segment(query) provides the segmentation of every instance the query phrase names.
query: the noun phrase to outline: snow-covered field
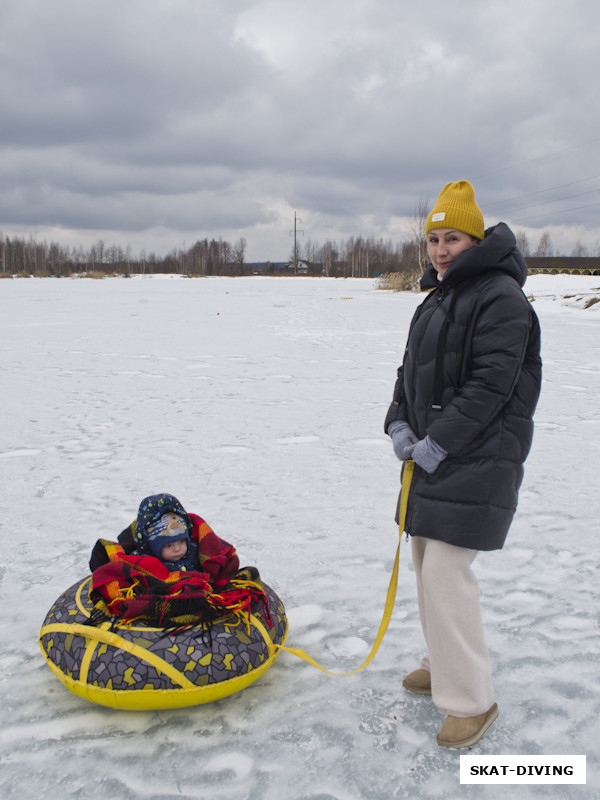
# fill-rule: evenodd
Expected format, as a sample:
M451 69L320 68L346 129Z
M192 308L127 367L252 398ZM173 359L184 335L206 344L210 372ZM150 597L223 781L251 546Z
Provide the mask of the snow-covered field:
M293 278L204 279L0 280L1 437L0 450L2 550L0 556L0 795L4 800L49 798L265 800L391 800L395 798L600 797L600 628L598 561L600 526L600 304L584 309L584 300L600 295L600 277L533 276L525 287L542 321L544 384L518 513L504 551L479 555L477 562L501 716L473 754L587 754L587 786L492 786L459 784L459 751L440 750L434 740L442 718L430 701L403 692L401 677L419 664L422 646L408 546L403 543L397 602L389 630L372 665L350 678L329 677L287 654L246 691L211 705L161 712L119 712L95 706L71 694L52 676L38 650L37 635L46 612L58 594L86 573L90 549L98 536L113 538L133 519L142 496L169 491L236 545L243 564L255 564L285 602L290 622L289 646L302 647L335 672L351 670L366 658L380 621L398 535L393 520L400 468L382 428L411 315L421 295L378 291L373 281Z

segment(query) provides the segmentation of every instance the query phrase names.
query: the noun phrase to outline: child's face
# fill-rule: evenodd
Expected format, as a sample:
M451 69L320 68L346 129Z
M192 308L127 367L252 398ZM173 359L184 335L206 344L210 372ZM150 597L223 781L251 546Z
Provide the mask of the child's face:
M188 547L187 543L185 539L181 539L163 546L161 553L161 559L164 561L178 561L186 556Z

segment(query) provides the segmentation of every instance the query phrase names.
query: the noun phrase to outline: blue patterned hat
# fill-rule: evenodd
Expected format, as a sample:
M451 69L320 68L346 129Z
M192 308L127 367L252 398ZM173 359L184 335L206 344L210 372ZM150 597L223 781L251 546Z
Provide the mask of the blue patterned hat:
M144 498L140 504L136 524L135 540L142 549L157 557L161 557L162 548L167 544L180 540L186 539L189 547L193 527L192 520L178 500L172 495L163 493Z

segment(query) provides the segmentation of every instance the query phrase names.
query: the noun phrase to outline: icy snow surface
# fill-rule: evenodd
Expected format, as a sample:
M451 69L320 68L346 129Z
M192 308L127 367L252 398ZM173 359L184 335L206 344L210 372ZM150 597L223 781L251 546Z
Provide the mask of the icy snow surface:
M162 712L120 712L93 705L69 693L50 672L39 651L36 637L48 608L63 590L86 574L90 548L99 536L113 538L134 518L141 497L163 490L175 494L187 509L203 515L221 536L235 544L243 564L255 564L283 599L290 617L289 646L302 647L335 672L353 670L367 655L380 621L398 536L393 519L400 470L382 426L412 313L422 296L377 290L374 281L292 278L205 279L8 280L0 281L0 363L2 375L0 617L0 795L4 800L49 798L265 800L391 800L395 798L600 797L599 584L600 304L584 309L585 300L600 293L600 277L534 276L525 285L543 324L544 384L518 512L504 551L479 555L477 565L501 716L473 754L587 754L588 786L460 786L459 752L439 749L434 740L442 718L429 700L404 693L400 678L419 664L422 646L408 546L403 545L397 601L388 633L372 665L353 677L330 677L284 653L262 679L241 693L210 705Z

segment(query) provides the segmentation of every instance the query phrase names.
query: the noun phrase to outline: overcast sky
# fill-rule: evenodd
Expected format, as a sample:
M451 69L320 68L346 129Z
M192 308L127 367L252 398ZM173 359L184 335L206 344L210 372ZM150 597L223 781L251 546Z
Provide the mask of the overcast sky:
M205 237L247 238L247 260L285 260L291 252L295 212L304 237L316 241L362 235L402 240L408 236L408 221L421 198L433 202L446 181L471 179L488 226L502 220L527 233L534 247L544 229L550 232L554 245L568 254L578 239L592 251L600 244L599 4L588 0L428 0L171 0L2 0L0 7L0 232L87 247L98 240L162 254Z

